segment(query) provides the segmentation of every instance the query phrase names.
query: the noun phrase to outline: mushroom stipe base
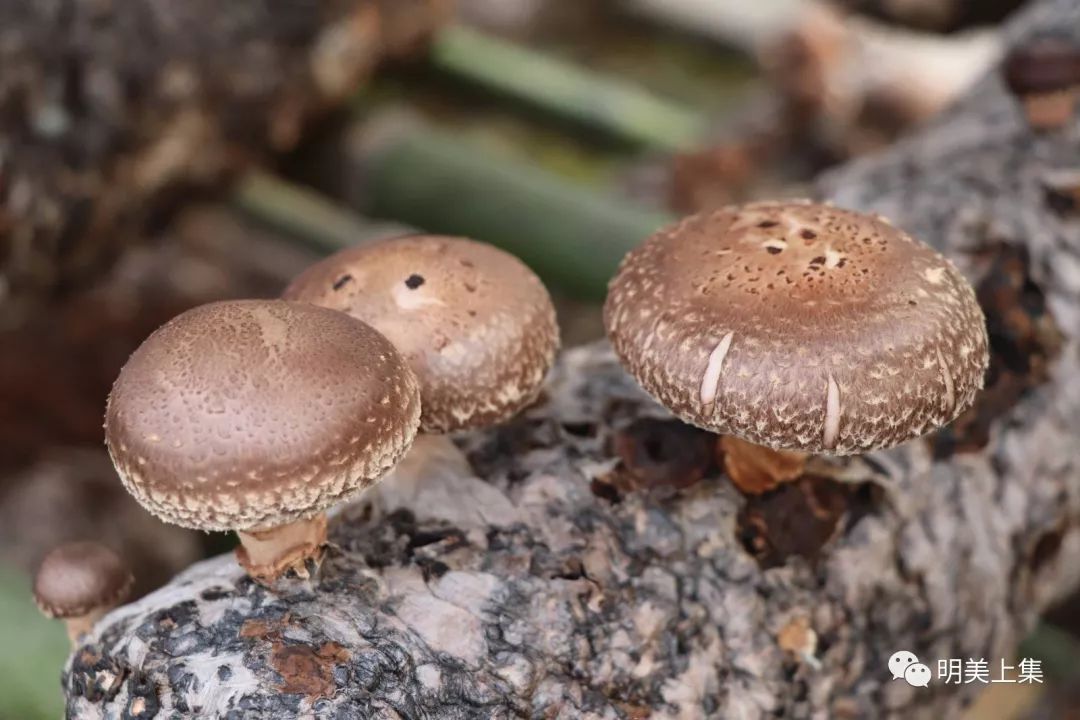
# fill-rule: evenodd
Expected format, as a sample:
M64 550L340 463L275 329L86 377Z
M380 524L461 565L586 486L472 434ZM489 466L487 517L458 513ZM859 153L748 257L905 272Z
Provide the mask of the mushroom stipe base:
M101 607L94 610L84 615L65 619L64 622L68 636L73 648L77 646L82 638L90 633L94 626L106 615L110 608Z
M1023 103L1026 117L1033 129L1045 131L1052 130L1065 126L1071 119L1077 102L1077 92L1070 90L1033 95L1025 99Z
M269 586L290 571L303 580L312 577L317 571L325 551L327 540L327 521L325 513L320 513L314 517L273 528L247 531L236 531L241 543L235 552L239 563L252 578L264 586Z
M792 482L802 475L810 455L801 451L776 450L751 443L733 436L726 435L719 437L718 446L722 453L725 471L734 484L742 493L754 495L765 493L786 482Z

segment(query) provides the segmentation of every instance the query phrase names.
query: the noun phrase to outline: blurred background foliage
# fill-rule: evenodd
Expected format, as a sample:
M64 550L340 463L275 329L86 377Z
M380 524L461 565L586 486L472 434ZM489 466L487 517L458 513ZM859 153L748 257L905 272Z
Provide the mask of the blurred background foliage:
M598 304L618 259L652 230L681 213L768 195L797 195L820 170L889 144L933 116L993 63L1000 48L995 25L1018 1L925 0L907 3L867 0L829 5L808 0L757 0L753 4L702 0L460 0L451 11L444 1L416 4L435 11L400 18L373 0L372 11L388 55L329 112L230 173L225 184L186 175L169 191L168 213L148 213L137 226L115 225L107 246L93 232L68 238L63 252L34 258L36 273L12 273L0 297L0 719L54 718L62 713L58 676L68 650L63 628L40 617L30 601L28 576L48 548L67 540L96 537L121 550L135 568L143 593L197 559L229 548L230 541L162 526L126 497L102 449L101 420L107 390L126 357L153 328L190 306L220 298L276 295L288 279L319 256L347 245L418 229L471 236L507 248L534 266L557 296L567 346L600 337ZM1065 605L1021 650L1056 667L1053 684L980 702L971 717L1054 717L1047 708L1075 708L1077 601ZM8 247L2 256L13 266L21 257ZM223 153L222 147L207 142L203 153ZM852 8L878 19L845 14Z
M5 639L0 655L0 717L9 720L62 717L63 705L56 668L62 666L70 650L68 638L61 624L46 619L38 612L31 599L29 577L11 568L0 567L0 629Z

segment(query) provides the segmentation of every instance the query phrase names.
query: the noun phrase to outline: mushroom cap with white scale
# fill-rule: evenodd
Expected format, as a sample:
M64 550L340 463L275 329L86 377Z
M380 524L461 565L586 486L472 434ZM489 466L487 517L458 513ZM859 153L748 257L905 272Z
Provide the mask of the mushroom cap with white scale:
M972 404L988 365L988 343L984 317L969 284L949 260L879 217L804 201L755 203L692 216L657 233L626 257L611 284L604 310L606 330L622 363L650 394L688 423L774 449L845 455L898 445L947 424Z
M63 544L50 551L44 558L36 575L33 589L35 601L42 613L51 618L66 619L85 615L99 608L112 607L128 598L134 582L132 573L117 554L102 544L90 541L81 541Z
M150 511L169 523L205 530L262 530L318 516L324 509L359 492L380 479L408 450L418 428L420 408L417 379L389 341L369 326L341 314L310 305L276 300L248 300L213 303L189 310L158 329L132 354L111 390L106 415L106 439L111 456L127 489Z
M535 400L560 344L553 301L538 277L517 258L490 245L463 238L415 234L342 250L307 269L292 282L282 296L341 311L368 323L385 335L404 356L420 380L422 404L421 432L442 433L486 426L507 420Z
M77 645L83 636L90 632L96 622L109 611L125 601L129 596L134 583L133 575L121 558L108 547L94 541L79 541L63 544L53 549L45 556L34 579L33 592L35 603L44 615L64 621L73 646Z

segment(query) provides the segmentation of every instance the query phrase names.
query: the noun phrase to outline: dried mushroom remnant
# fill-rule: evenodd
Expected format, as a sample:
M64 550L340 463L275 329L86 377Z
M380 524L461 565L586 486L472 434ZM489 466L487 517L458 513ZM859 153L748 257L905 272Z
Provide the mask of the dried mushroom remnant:
M988 361L985 321L971 287L948 260L879 217L802 201L757 203L693 216L658 232L625 258L610 288L604 311L606 330L622 363L646 390L686 422L769 449L844 455L897 445L943 426L971 405L982 384ZM725 465L739 483L740 466L731 455Z
M615 500L619 499L620 492L641 489L657 490L662 488L685 489L702 480L714 467L713 435L675 420L651 418L639 418L615 432L612 438L612 449L619 458L626 477L615 475L595 480L592 487L594 493Z
M818 643L818 637L807 617L799 615L787 622L777 633L777 644L783 650L815 668L820 668L821 662L815 656Z
M35 578L33 591L36 604L46 616L64 620L73 645L92 629L93 625L109 611L127 599L135 580L125 563L110 549L96 542L75 542L59 546L46 555Z
M759 495L750 495L736 518L736 536L749 554L764 568L783 566L791 557L798 557L815 566L819 560L824 547L844 528L857 521L867 506L872 506L876 498L865 496L869 485L858 487L811 475L803 475L798 480L778 486L775 491Z
M1014 48L1007 56L1002 67L1003 78L1008 88L1023 103L1025 114L1031 127L1037 130L1051 130L1062 127L1070 121L1074 113L1080 89L1080 46L1068 36L1054 33L1046 33L1032 37Z
M268 584L290 570L306 578L318 564L326 539L325 509L373 485L402 457L413 441L419 423L420 405L417 379L389 341L369 326L342 314L309 305L274 300L220 302L199 307L178 316L151 335L126 363L110 394L106 415L106 438L110 454L127 489L151 512L167 522L208 531L237 530L242 544L236 553L246 570L258 581Z
M421 432L444 433L487 426L507 420L535 400L559 345L555 312L549 294L537 276L516 258L492 246L462 238L417 234L344 250L307 269L289 285L282 297L342 311L371 325L386 336L407 360L419 379L422 399Z

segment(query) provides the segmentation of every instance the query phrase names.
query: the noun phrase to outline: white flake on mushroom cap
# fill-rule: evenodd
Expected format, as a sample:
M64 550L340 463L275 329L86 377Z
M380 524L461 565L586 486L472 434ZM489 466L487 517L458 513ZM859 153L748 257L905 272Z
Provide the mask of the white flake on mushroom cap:
M822 445L829 450L835 447L839 432L842 411L840 391L833 376L829 374L826 392L826 411L823 432Z
M710 355L702 381L701 388L701 401L707 404L711 403L716 399L717 388L723 368L723 362L730 348L734 333L729 332L719 341Z
M844 454L895 445L948 422L969 406L981 385L988 361L985 321L968 284L949 261L878 217L807 202L764 202L692 216L658 232L624 259L605 303L605 325L620 360L648 391L685 421L771 448ZM928 355L932 363L923 369L911 359Z

